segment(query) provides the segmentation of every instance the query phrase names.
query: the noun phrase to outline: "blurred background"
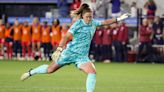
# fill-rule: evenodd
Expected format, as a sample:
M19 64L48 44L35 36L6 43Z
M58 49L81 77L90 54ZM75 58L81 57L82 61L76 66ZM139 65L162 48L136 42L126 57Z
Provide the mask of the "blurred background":
M93 12L94 18L100 21L102 21L106 19L115 18L125 13L131 13L131 17L123 21L110 25L98 27L91 44L90 57L92 61L108 63L111 62L138 62L163 63L164 59L164 32L163 25L164 11L163 0L0 0L0 59L15 60L37 60L50 61L52 52L56 49L61 39L65 34L68 30L71 25L72 20L70 16L71 11L79 8L81 4L85 3L89 4Z

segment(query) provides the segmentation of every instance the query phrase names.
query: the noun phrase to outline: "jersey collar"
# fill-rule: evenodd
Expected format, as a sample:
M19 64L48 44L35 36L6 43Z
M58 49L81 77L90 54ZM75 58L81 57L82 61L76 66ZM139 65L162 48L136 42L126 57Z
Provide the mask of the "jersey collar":
M92 20L89 24L86 24L84 20L82 19L81 19L84 25L92 25L91 24Z

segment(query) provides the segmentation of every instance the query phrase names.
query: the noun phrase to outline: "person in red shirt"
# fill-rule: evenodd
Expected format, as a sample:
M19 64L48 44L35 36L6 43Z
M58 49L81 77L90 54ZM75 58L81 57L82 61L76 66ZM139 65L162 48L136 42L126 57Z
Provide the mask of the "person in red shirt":
M118 23L114 23L112 26L112 44L114 47L114 53L115 51L114 57L114 61L121 62L121 55L120 51L121 51L120 45L118 39L119 30L119 26Z
M95 60L98 61L102 61L102 52L103 54L102 49L102 42L103 28L101 27L97 27L94 37L95 51Z
M127 47L128 41L128 28L124 22L122 22L120 26L118 36L118 40L121 50L120 49L121 57L121 61L127 61L128 59L127 54L128 56L128 51Z
M13 49L12 50L13 42L13 30L12 32L13 28L10 24L11 23L6 23L5 32L5 44L7 55L7 59L12 59Z
M112 59L112 31L110 27L111 26L104 26L103 34L102 38L103 52L103 57L105 58L103 58L105 63L109 63Z
M149 20L153 22L157 9L157 4L156 6L155 0L149 0L145 3L144 8L145 8L147 12L147 16L149 19Z
M4 53L4 39L5 31L5 27L3 23L3 20L0 19L0 59L3 59Z
M26 56L26 51L28 54L27 60L31 59L31 25L30 27L27 21L25 21L23 26L22 29L22 35L21 39L22 49L22 56L24 60Z
M142 54L147 53L151 53L152 47L151 41L152 39L151 40L152 32L153 32L152 27L148 24L148 20L147 19L143 19L142 24L141 26L140 24L139 31L139 47L138 51L137 60L138 62L142 61Z
M13 42L14 52L14 56L15 58L20 59L21 57L21 44L22 30L22 25L18 23L20 22L17 20L15 20L13 27L13 38L14 44Z
M81 0L73 0L73 2L70 7L70 10L75 10L79 8L81 4Z
M43 25L41 31L42 31L41 38L42 45L43 49L43 54L44 54L42 58L44 59L42 60L46 60L49 61L50 60L50 56L51 46L52 48L51 43L51 39L50 34L51 32L50 27L49 27L47 22L45 22L47 21L43 22Z

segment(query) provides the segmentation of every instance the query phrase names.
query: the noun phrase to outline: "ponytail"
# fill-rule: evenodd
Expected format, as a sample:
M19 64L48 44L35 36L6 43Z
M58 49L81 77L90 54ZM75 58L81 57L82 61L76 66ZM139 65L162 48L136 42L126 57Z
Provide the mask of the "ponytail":
M82 15L87 12L91 12L91 9L90 9L88 4L85 3L81 5L79 9L72 11L71 12L70 16L73 17L83 18L82 17Z

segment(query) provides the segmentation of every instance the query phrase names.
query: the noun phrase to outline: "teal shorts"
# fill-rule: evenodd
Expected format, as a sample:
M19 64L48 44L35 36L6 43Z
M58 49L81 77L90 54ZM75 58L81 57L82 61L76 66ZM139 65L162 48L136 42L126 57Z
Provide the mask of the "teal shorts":
M78 54L76 54L70 51L64 51L62 52L60 57L56 63L57 64L61 66L72 64L75 64L76 66L76 67L80 68L80 65L91 61L88 56L82 56Z

